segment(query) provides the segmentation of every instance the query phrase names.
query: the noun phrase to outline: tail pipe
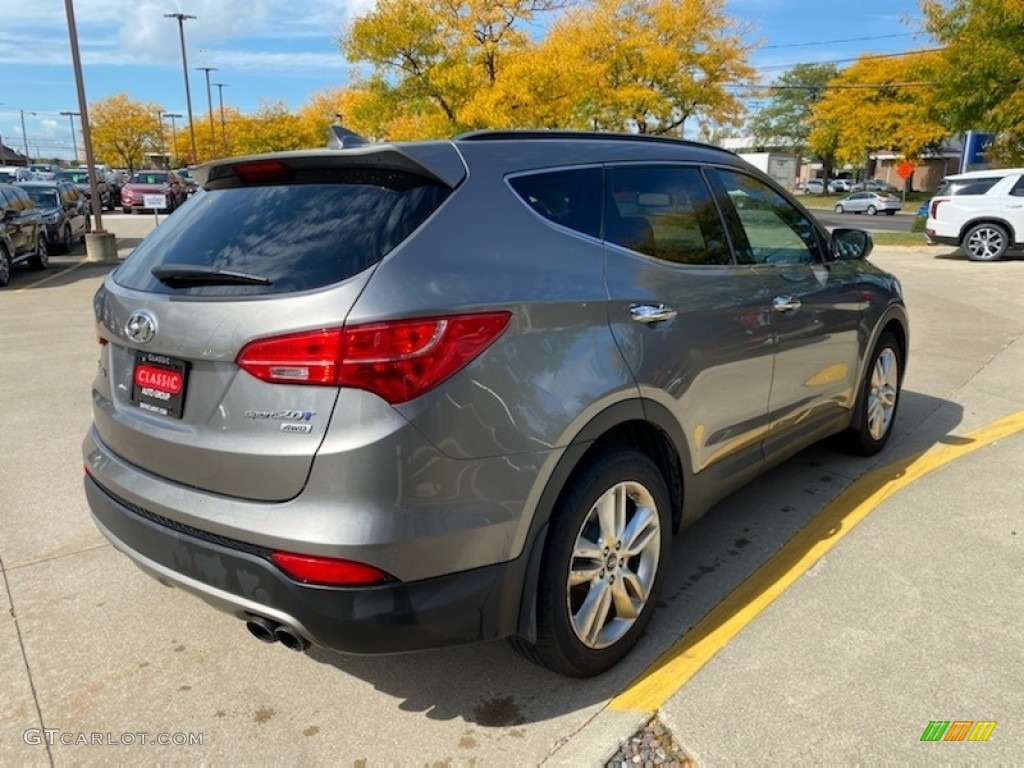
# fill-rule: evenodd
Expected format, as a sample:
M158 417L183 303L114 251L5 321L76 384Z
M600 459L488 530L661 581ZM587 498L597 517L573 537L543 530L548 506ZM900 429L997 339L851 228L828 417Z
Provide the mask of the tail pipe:
M260 641L270 644L280 641L285 647L298 652L302 652L308 649L311 645L310 641L291 628L280 623L257 615L249 615L246 621L246 626L250 633Z

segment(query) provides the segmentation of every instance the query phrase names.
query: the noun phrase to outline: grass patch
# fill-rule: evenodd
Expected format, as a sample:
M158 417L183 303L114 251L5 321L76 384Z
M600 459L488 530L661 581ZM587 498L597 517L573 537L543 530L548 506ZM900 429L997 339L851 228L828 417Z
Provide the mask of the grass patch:
M910 232L872 232L872 238L875 245L888 246L922 246L927 245L924 235L920 233Z

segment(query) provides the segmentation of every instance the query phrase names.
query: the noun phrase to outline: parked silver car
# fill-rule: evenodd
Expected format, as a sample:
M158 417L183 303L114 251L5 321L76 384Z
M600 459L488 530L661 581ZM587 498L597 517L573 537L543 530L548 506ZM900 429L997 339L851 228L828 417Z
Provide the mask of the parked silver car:
M835 212L841 214L849 212L858 214L865 213L872 215L882 212L888 215L893 215L902 208L901 201L897 198L883 193L862 191L854 193L838 201L834 208Z
M590 676L609 668L630 651L652 616L671 557L670 539L717 501L769 467L836 432L858 454L879 452L892 432L908 348L908 323L898 280L866 260L872 244L866 231L823 228L773 181L727 151L697 143L646 136L547 132L481 132L446 141L352 146L219 160L197 170L201 190L155 230L104 282L94 300L100 346L92 397L94 422L84 441L85 490L99 530L144 570L242 619L257 638L301 650L313 643L345 651L377 654L507 636L524 656L568 676Z

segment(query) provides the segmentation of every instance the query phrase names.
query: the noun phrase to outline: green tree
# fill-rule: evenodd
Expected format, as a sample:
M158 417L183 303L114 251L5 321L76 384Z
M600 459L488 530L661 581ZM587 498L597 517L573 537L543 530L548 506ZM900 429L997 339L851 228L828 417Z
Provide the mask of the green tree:
M98 161L126 167L130 173L143 164L147 152L162 151L163 131L160 120L163 109L159 104L132 101L126 93L119 93L89 105L90 128L94 151Z
M748 127L758 144L788 150L795 153L806 153L808 146L808 138L811 128L810 119L813 106L824 97L828 83L839 75L838 67L833 64L804 63L796 65L779 77L770 88L767 103L752 116L748 123Z
M944 48L936 71L933 108L941 121L953 131L984 130L997 134L990 156L1000 164L1015 165L1024 161L1024 2L1016 0L922 0L925 28Z

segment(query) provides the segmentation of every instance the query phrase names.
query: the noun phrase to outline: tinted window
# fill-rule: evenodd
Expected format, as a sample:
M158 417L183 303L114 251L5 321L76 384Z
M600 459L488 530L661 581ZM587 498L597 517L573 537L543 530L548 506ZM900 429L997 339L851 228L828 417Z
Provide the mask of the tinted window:
M631 167L609 168L605 216L605 240L669 262L692 264L730 264L732 260L727 240L711 194L699 170L693 167Z
M1003 175L994 177L989 177L965 179L945 179L936 192L936 196L983 195L1002 179Z
M37 206L44 207L55 207L60 204L56 190L48 188L29 188L27 191L28 195Z
M1013 187L1010 192L1010 195L1015 196L1024 196L1024 175L1018 178L1018 179Z
M821 259L821 244L811 221L779 193L756 178L732 171L718 170L717 174L721 180L736 212L747 242L738 248L738 258L743 263L768 264L788 264L809 263Z
M161 184L166 183L168 179L168 175L164 173L142 172L134 174L131 178L130 183L137 184Z
M339 183L240 187L217 190L195 195L142 242L115 274L116 281L127 287L153 292L209 296L274 294L319 288L349 278L380 260L414 231L447 196L449 189L409 173L359 170L347 183L337 174L331 174ZM165 265L201 266L257 275L271 280L270 285L168 287L151 276L151 268Z
M598 237L600 230L602 171L598 168L583 168L532 174L511 179L509 183L515 191L529 206L546 219L587 235Z

